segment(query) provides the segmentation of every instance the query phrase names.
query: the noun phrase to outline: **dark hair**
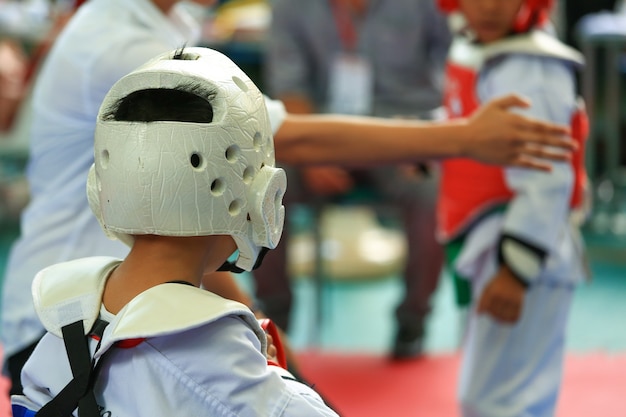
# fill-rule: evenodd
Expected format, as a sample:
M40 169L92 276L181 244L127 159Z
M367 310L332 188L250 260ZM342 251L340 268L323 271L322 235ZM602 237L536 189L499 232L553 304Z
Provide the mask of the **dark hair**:
M109 120L139 122L170 121L209 123L213 121L213 108L210 102L210 97L202 96L193 92L194 88L181 87L174 89L157 88L135 91L119 100L107 113L103 119Z

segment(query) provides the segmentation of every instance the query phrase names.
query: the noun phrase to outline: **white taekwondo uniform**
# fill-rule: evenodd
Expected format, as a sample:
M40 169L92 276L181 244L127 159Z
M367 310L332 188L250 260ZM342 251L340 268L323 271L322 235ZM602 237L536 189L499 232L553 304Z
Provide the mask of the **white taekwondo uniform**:
M440 235L447 239L464 238L461 250L454 263L455 270L462 276L471 279L473 299L477 303L485 286L495 275L499 267L498 251L501 236L508 234L519 237L545 253L543 263L534 270L525 296L522 317L513 325L502 324L486 314L479 315L471 308L463 349L463 358L459 383L459 394L464 417L553 417L560 384L565 344L564 335L574 287L586 276L582 244L577 228L571 222L571 202L577 176L576 168L569 162L554 163L552 173L518 168L511 168L462 166L453 185L447 188L446 165L449 161L442 164L442 199L453 208L451 212L440 213ZM446 85L446 105L451 117L466 115L463 106L473 100L478 104L511 93L519 94L530 99L533 105L519 113L568 126L579 108L574 71L582 62L581 56L546 33L535 31L485 45L479 45L464 38L457 38L452 45L449 60L451 64L463 67L461 74ZM476 200L482 184L489 181L488 187L497 186L511 190L507 199ZM501 171L499 179L493 180L494 171L483 177L484 169ZM502 211L495 208L503 202L505 207ZM470 80L471 85L462 85L464 80ZM479 164L462 160L462 164Z
M101 300L104 285L111 271L121 262L117 258L91 257L67 262L50 267L38 274L33 284L33 295L37 311L48 332L38 345L23 369L24 396L13 396L14 415L29 416L56 396L73 379L61 333L61 327L82 319L85 329L90 329L98 318L110 321L99 341L90 338L90 353L94 359L103 361L95 382L94 393L101 414L113 417L232 416L336 416L313 389L297 381L285 369L267 364L265 335L253 314L246 306L192 286L170 283L159 285L139 294L115 316L102 310Z

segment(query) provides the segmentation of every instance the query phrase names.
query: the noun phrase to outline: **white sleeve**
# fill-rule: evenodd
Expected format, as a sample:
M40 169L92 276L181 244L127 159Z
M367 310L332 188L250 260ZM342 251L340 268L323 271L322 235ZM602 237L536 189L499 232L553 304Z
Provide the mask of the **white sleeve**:
M268 365L266 357L261 353L261 344L255 333L239 317L229 316L216 321L207 326L205 331L200 334L194 333L193 340L185 340L183 335L178 336L177 343L183 346L194 346L194 351L207 360L197 359L189 363L189 368L185 370L187 376L199 386L208 387L222 399L226 399L228 407L232 410L238 410L238 415L259 415L293 417L337 417L336 413L326 405L318 393L306 384L298 381L288 372L279 367ZM198 363L211 363L209 368L200 367ZM194 392L199 387L193 387ZM209 401L206 406L211 406Z
M104 98L110 89L118 80L149 60L163 53L171 51L172 47L158 39L143 33L138 34L128 29L128 42L121 46L117 43L112 43L98 53L89 64L88 72L89 83L85 93L91 98L87 101L95 108L89 110L89 114L96 114Z
M559 236L568 220L569 204L573 188L574 174L571 164L567 162L552 162L552 172L545 172L522 168L505 168L505 178L508 186L516 193L506 212L502 231L501 260L514 267L514 272L520 272L523 279L529 284L539 273L547 256L556 249L559 240ZM490 65L481 75L478 88L479 98L484 101L510 93L520 94L530 99L532 103L530 108L517 111L538 119L566 125L570 124L572 115L576 107L575 81L573 71L566 62L557 59L526 55L512 55Z
M270 123L272 130L273 134L277 134L276 133L282 124L285 118L287 113L284 105L282 101L272 99L266 96L264 96L266 107L269 115Z

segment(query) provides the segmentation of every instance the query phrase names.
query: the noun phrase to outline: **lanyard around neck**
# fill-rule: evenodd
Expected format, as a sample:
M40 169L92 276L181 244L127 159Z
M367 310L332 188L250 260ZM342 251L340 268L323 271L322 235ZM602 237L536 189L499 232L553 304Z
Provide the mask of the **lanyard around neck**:
M352 52L356 50L358 39L357 23L358 25L363 17L357 17L341 0L330 0L334 19L341 42L344 51Z

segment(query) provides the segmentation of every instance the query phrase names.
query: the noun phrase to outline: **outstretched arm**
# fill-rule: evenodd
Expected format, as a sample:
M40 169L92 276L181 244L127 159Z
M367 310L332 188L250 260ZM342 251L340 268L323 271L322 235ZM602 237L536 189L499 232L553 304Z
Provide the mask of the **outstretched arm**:
M487 163L550 170L550 163L544 159L563 160L569 159L569 151L575 148L574 142L565 137L569 132L567 127L551 124L509 112L510 107L529 107L529 102L517 96L509 95L486 104L469 119L440 122L424 122L409 120L337 115L300 115L288 114L275 135L276 158L283 162L296 165L333 164L362 166L413 162L417 160L440 159L450 157L467 157Z

